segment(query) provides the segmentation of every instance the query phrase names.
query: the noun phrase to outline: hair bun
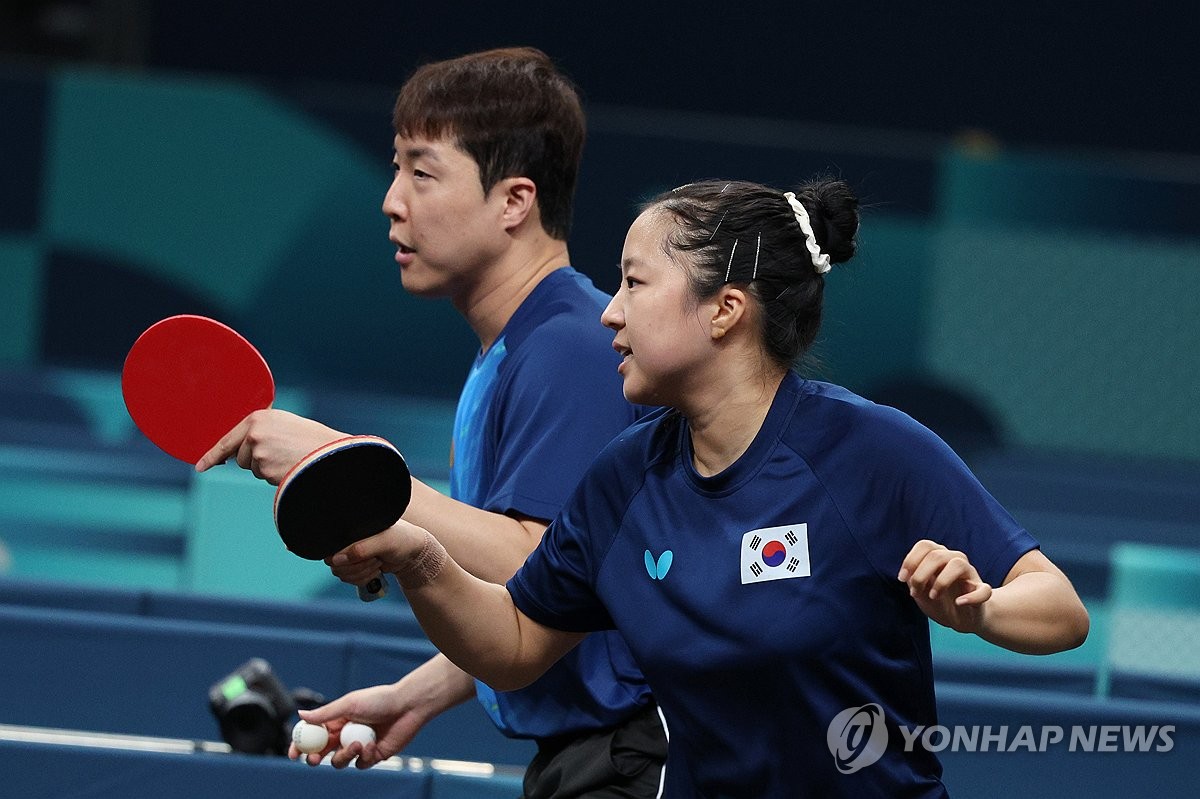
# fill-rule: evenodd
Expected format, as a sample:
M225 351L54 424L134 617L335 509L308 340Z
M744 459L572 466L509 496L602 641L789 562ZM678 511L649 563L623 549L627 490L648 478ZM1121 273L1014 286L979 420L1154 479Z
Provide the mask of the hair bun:
M820 178L802 184L796 194L805 201L814 225L814 231L823 252L827 253L832 263L844 263L855 255L857 247L856 237L859 226L859 200L845 180L830 178Z

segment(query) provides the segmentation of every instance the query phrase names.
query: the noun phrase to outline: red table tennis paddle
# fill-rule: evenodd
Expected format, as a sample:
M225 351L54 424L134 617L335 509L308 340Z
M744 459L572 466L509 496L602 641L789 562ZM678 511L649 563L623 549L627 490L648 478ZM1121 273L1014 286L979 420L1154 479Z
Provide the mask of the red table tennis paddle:
M230 327L207 317L180 314L155 323L136 340L125 359L122 375L122 390L126 406L137 427L157 446L170 455L193 465L250 412L270 407L274 399L275 385L267 362L250 343Z
M269 408L274 398L274 382L267 363L253 345L231 328L211 318L181 314L163 320L149 327L135 342L127 356L122 373L122 390L126 406L137 427L157 446L172 457L194 464L252 411ZM378 457L340 456L329 462L338 465L344 460L366 463L365 486L378 486L372 470L377 467L394 496L388 498L399 506L388 521L374 529L381 514L390 516L396 505L376 505L369 488L366 502L358 502L339 466L310 467L339 449L325 447L303 459L282 482L276 495L276 525L289 549L306 558L321 559L362 538L378 533L396 521L406 508L411 491L411 480L401 455L388 445L400 465L377 464ZM365 602L384 595L382 580L375 586L358 589ZM333 472L327 491L319 475ZM285 485L298 481L301 488L285 490ZM300 506L298 521L288 507ZM302 498L283 501L285 493Z
M287 473L277 488L274 506L275 524L282 540L291 552L306 559L321 560L360 540L382 532L400 519L411 498L411 477L404 459L398 450L384 439L372 436L351 436L330 443L308 454ZM387 589L381 576L358 588L360 599L370 601L384 595Z

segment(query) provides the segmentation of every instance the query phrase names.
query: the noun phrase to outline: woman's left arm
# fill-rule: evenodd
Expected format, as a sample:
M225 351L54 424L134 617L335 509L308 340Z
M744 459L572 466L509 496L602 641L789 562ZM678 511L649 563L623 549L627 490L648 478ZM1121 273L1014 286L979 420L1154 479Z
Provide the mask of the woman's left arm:
M965 554L928 540L921 540L909 551L897 577L907 584L911 595L923 612L938 623L961 632L972 632L1001 647L1026 654L1049 654L1077 647L1086 640L1090 623L1087 611L1065 574L1038 549L1031 550L1020 557L1010 570L1001 586L994 588L983 581Z

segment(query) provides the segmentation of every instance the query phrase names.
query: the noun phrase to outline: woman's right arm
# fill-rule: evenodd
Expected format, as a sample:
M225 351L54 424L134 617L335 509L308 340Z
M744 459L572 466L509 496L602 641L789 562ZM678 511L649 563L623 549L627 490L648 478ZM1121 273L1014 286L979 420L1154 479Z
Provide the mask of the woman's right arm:
M457 666L498 691L514 690L528 685L583 639L587 633L566 632L543 626L517 609L506 587L479 580L460 567L429 532L402 520L384 532L353 544L328 560L338 578L351 583L371 577L381 571L395 574L409 603L431 642Z

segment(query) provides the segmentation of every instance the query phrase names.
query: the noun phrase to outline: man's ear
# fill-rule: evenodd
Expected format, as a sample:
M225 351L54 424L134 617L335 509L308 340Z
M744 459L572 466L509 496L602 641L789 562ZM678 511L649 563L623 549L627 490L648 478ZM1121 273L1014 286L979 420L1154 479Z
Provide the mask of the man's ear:
M493 190L501 194L504 200L503 217L506 229L512 229L523 223L529 216L537 214L537 193L536 184L528 178L522 177L511 177L499 181Z
M735 330L739 330L746 326L747 312L747 296L744 290L733 284L724 284L710 302L708 307L712 309L712 314L710 326L710 335L714 340L722 338Z

